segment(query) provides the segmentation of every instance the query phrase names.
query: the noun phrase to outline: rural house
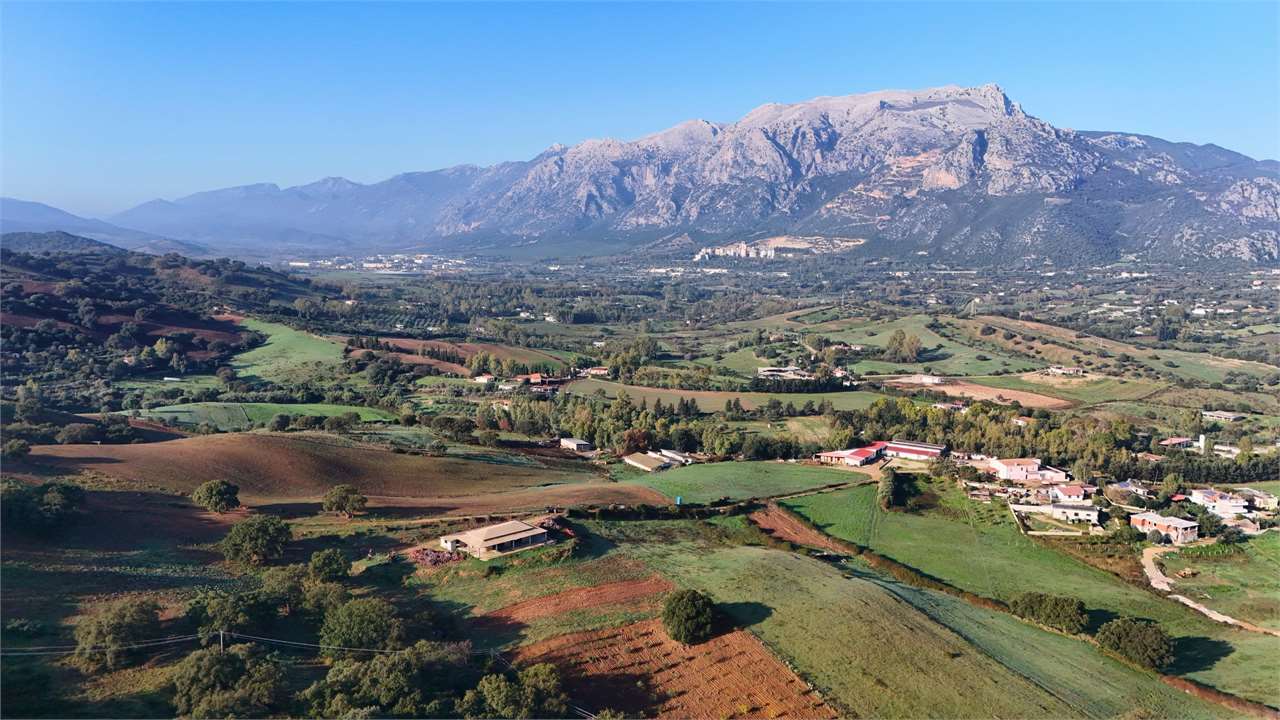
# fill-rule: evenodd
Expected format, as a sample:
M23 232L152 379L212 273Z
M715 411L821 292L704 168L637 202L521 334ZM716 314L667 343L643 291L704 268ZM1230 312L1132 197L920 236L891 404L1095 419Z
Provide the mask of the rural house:
M1048 466L1043 466L1038 458L1007 458L989 460L989 466L993 473L1000 479L1018 483L1034 482L1045 483L1066 482L1068 473Z
M1148 533L1152 530L1156 530L1168 541L1176 545L1180 545L1194 542L1198 537L1198 522L1175 517L1166 517L1153 512L1145 512L1130 516L1130 525L1144 533Z
M670 462L660 456L656 457L650 454L637 452L623 457L623 461L627 464L647 472L653 472L666 469L670 466Z
M816 457L820 463L832 465L839 464L854 467L863 466L879 459L887 443L876 442L864 447L818 453Z
M1088 504L1054 503L1051 507L1051 518L1073 523L1084 522L1097 525L1099 512L1097 508Z
M1252 488L1236 488L1236 494L1243 498L1256 510L1276 510L1280 503L1275 495L1270 493Z
M658 451L661 456L671 462L682 465L689 465L694 464L698 461L692 456L675 450L667 449L662 449Z
M1203 506L1216 515L1223 518L1229 518L1244 514L1248 511L1247 502L1244 498L1233 494L1211 489L1196 488L1191 491L1190 498L1191 502Z
M439 543L445 550L465 552L479 559L485 560L504 554L545 544L550 539L547 530L518 520L506 522L442 536Z
M588 452L594 449L592 444L582 439L569 437L571 438L560 438L560 447L575 452Z
M941 457L946 453L946 446L927 443L894 440L883 444L883 454L889 457L920 460L930 460Z
M1077 503L1085 501L1088 497L1092 488L1080 485L1065 485L1061 486L1055 486L1052 490L1052 496L1055 502Z

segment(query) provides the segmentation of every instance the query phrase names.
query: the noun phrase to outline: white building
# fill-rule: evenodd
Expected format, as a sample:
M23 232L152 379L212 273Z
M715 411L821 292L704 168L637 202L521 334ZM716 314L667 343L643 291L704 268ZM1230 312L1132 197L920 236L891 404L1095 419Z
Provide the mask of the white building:
M1067 482L1067 472L1048 466L1042 465L1040 459L1034 458L1007 458L989 460L988 466L997 477L1003 480L1023 483L1028 482L1051 483Z
M1248 510L1248 504L1245 498L1233 494L1211 489L1196 488L1191 491L1190 498L1192 502L1207 508L1210 512L1223 518L1229 518L1245 514Z
M1051 516L1055 519L1073 523L1080 522L1086 522L1092 524L1097 524L1099 511L1096 507L1086 504L1055 503L1051 507Z

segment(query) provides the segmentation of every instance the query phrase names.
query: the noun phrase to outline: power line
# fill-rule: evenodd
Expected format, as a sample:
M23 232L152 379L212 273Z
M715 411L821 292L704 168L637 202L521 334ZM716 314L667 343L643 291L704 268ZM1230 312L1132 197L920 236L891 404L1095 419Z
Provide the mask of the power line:
M119 645L104 645L81 648L77 647L69 649L49 650L35 650L31 648L23 648L15 650L0 650L0 656L9 657L68 655L80 652L93 652L113 650L146 649L172 644L188 642L199 638L198 635L184 636Z

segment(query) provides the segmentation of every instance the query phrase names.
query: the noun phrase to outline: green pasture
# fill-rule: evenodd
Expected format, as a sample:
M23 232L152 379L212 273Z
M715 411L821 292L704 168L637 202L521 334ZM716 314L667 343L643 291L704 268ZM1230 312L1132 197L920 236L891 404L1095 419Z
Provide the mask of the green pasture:
M1166 573L1174 579L1175 591L1227 615L1265 627L1280 630L1280 533L1269 532L1238 545L1239 551L1219 556L1201 556L1188 552L1176 552L1160 557ZM1183 578L1177 574L1188 569L1197 574Z
M265 344L238 355L233 359L232 366L241 377L256 378L278 382L302 381L319 368L338 364L342 358L343 345L281 324L246 318L240 323L244 328L266 334L268 338Z
M630 477L632 482L652 488L674 500L677 496L687 503L706 503L726 497L735 500L757 497L768 497L803 491L834 484L863 481L869 478L865 474L840 469L773 461L702 463L654 473L639 473Z
M377 408L319 403L310 404L202 402L157 407L140 411L143 418L161 419L175 423L193 426L206 423L222 430L242 430L267 421L277 414L303 415L328 417L353 412L357 413L362 421L395 420L395 414Z

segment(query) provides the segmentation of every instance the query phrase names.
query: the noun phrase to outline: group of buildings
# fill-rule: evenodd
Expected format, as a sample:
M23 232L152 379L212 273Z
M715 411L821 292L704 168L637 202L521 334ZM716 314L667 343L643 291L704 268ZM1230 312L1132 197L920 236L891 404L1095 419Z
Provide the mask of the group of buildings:
M817 453L816 458L821 464L858 467L875 462L884 457L928 461L944 456L948 450L945 445L908 441L892 440L894 441L877 441L863 447Z

